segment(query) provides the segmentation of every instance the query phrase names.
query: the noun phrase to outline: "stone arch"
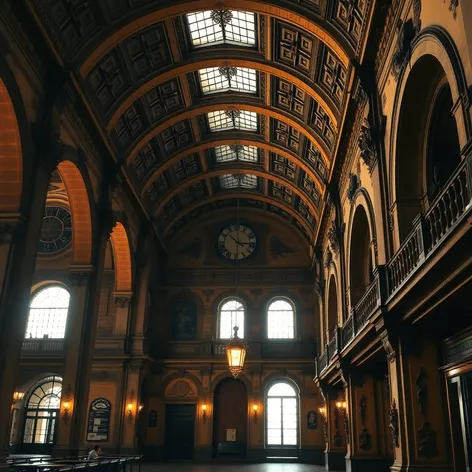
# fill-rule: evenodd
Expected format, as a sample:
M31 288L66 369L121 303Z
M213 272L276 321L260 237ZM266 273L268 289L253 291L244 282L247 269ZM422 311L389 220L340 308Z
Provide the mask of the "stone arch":
M188 382L195 387L197 394L203 393L203 387L201 382L199 378L195 375L189 372L185 371L186 372L176 372L167 376L163 380L164 385L163 387L163 391L166 392L171 384L180 379Z
M72 265L87 265L91 263L92 251L92 222L89 196L82 173L76 165L70 160L64 160L59 163L58 170L63 181L67 192L71 209L72 221L73 242Z
M458 135L459 147L463 147L467 141L470 134L470 124L461 99L466 90L466 83L463 68L456 48L448 34L439 28L433 27L424 30L418 37L413 46L409 65L401 74L396 92L392 120L392 133L390 143L390 190L397 248L410 232L413 219L424 210L428 203L425 177L427 142L428 132L435 98L442 87L449 86L451 103L458 104L453 110L458 130L463 132Z
M225 371L215 376L215 378L211 381L210 390L213 394L217 386L223 381L227 379L232 379L233 377L229 371ZM245 386L247 390L248 395L252 395L254 391L253 387L252 382L249 377L247 377L245 373L241 372L237 377Z
M23 167L22 146L19 127L15 109L9 92L3 80L0 77L0 212L18 213L20 211L23 187Z
M273 372L263 379L261 384L261 388L265 396L271 386L276 383L282 382L286 382L293 386L299 395L304 395L306 392L306 390L301 379L297 377L294 373L290 372L281 371Z
M126 230L121 222L117 222L116 226L113 229L110 238L113 252L115 275L115 293L132 293L132 268L130 244Z
M192 398L196 399L199 393L199 391L196 385L191 379L185 377L183 378L179 378L173 379L167 383L164 391L164 395L166 399L179 400L187 400Z

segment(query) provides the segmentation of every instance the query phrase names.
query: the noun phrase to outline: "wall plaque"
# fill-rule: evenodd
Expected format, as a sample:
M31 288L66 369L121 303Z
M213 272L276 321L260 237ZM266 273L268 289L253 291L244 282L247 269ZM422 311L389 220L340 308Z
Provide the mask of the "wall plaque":
M86 440L89 442L108 442L109 434L111 411L111 404L106 398L97 398L92 401L89 408L87 431L87 435Z

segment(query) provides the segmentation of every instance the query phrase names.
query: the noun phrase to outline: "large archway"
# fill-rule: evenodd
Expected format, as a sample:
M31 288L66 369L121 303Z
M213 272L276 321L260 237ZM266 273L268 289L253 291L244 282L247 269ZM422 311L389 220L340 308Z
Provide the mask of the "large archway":
M17 120L14 107L10 96L4 83L0 78L0 212L19 212L21 203L23 184L23 169L21 139Z
M367 214L363 206L359 205L356 210L353 220L353 224L351 233L350 248L349 272L350 282L350 297L351 307L355 307L364 294L366 289L373 279L373 272L372 252L370 248L370 243L371 239Z
M456 122L452 112L453 102L450 85L447 81L446 74L440 62L433 55L423 55L414 65L408 77L403 94L400 110L396 140L395 165L395 188L399 239L400 243L407 237L412 227L412 222L416 216L424 210L446 182L460 162L460 148Z

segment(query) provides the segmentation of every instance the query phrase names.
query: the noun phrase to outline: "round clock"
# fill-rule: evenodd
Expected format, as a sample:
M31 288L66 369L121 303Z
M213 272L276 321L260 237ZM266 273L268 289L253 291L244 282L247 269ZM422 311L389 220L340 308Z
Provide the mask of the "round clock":
M256 247L256 242L257 242L255 233L248 227L244 225L230 225L221 232L218 238L218 249L222 256L230 260L243 260L250 256L254 251Z
M38 246L38 252L42 254L54 254L66 248L72 242L72 227L71 214L68 208L58 206L46 206L42 222L40 238Z

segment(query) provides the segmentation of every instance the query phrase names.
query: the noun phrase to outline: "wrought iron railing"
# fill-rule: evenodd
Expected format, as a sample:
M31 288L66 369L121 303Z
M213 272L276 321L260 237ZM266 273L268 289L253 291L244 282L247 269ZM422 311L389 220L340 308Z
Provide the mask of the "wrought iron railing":
M338 345L337 336L337 331L336 331L333 337L329 342L327 347L328 353L328 358L330 362L333 359L337 352Z
M64 339L24 339L22 347L22 355L35 354L44 354L59 355L63 353L64 349Z
M380 302L379 285L379 280L377 276L375 278L369 286L368 286L364 295L356 305L354 309L355 323L356 334L362 330L368 322L369 318L375 309L379 306Z

